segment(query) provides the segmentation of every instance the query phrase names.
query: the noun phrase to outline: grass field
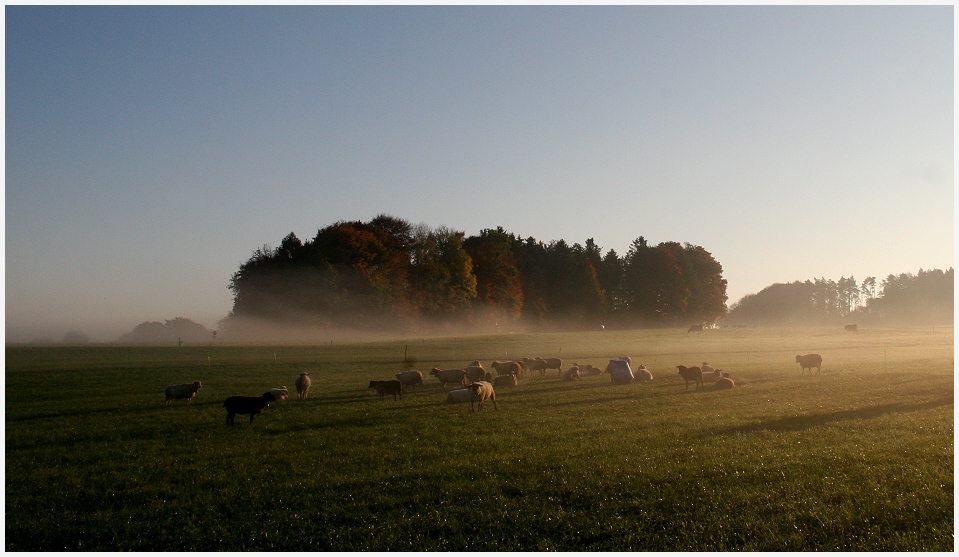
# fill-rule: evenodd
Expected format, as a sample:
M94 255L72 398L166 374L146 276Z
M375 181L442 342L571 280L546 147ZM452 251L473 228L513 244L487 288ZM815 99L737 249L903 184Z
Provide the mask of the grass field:
M6 351L6 551L114 550L589 551L712 551L731 550L952 551L954 547L954 357L952 328L918 329L723 329L688 335L678 330L487 336L310 346L118 347L8 347ZM469 362L540 356L605 366L606 360L625 354L652 369L654 382L613 386L606 375L566 384L555 371L497 391L498 410L471 413L468 405L445 405L445 391L434 378L399 401L381 400L366 387L370 379L388 379L401 370L460 367ZM235 394L255 395L292 381L300 371L309 371L314 383L308 400L275 402L250 426L244 415L227 427L222 401ZM685 389L675 365L700 365L704 360L731 373L738 386L730 391ZM194 404L163 405L166 384L203 381ZM795 354L822 353L823 375L801 374Z

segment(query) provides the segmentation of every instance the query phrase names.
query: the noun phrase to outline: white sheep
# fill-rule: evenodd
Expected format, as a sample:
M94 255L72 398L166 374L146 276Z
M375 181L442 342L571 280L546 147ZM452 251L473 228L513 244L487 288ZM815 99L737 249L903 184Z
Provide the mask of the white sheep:
M297 390L298 396L300 400L307 398L308 391L310 387L311 383L308 372L302 372L295 380L295 386Z
M282 387L270 389L268 392L274 395L276 401L284 400L288 399L289 395L288 389L286 386L282 386Z
M474 398L478 400L478 410L482 411L482 407L486 400L490 400L494 403L494 408L497 409L495 398L495 392L491 383L485 381L481 381L472 384L469 388L471 395L470 399L471 411L473 411L473 402Z
M460 389L451 391L447 393L446 403L450 404L457 403L462 403L469 402L471 398L471 390L467 388L468 389Z
M581 379L578 366L573 366L563 373L562 378L564 381L568 381L579 380Z
M408 370L396 374L396 378L401 381L404 386L414 387L415 385L423 386L423 376L421 372L417 370Z
M166 397L165 404L169 405L170 402L175 399L186 399L187 403L191 402L198 390L202 387L202 383L199 381L192 382L194 383L171 385L167 386L165 391Z
M639 382L651 381L653 378L652 374L644 364L640 364L640 365L634 373L634 380Z
M729 389L735 387L735 383L731 378L729 373L723 373L721 378L717 380L714 385L714 389Z

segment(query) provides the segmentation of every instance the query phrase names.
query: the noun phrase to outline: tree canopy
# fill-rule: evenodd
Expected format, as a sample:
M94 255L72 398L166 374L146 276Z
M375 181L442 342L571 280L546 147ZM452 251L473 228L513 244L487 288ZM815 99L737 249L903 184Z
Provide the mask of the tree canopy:
M302 241L291 232L277 248L259 247L231 278L229 286L234 295L234 308L223 324L244 317L320 325L347 325L364 328L393 327L420 318L476 324L507 325L519 322L540 326L575 329L603 324L615 326L658 326L701 322L712 323L726 315L726 284L721 265L702 247L668 241L652 247L640 236L624 258L611 249L604 254L591 237L582 245L559 240L544 243L531 237L521 238L499 227L484 229L476 237L444 227L433 229L383 214L368 222L340 221L319 230L312 240Z

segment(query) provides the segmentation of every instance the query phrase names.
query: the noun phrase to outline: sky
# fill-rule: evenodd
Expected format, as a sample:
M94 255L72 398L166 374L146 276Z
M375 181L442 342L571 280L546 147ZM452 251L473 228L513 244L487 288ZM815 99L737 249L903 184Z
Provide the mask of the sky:
M723 267L730 304L777 282L854 276L858 280L954 265L954 11L952 6L700 6L389 6L201 7L5 6L6 340L16 342L80 331L96 341L111 341L143 322L186 317L212 329L233 308L229 279L257 248L277 245L291 231L304 241L332 223L386 215L472 234L499 226L521 237L583 244L588 238L624 256L633 240L690 242L708 250Z

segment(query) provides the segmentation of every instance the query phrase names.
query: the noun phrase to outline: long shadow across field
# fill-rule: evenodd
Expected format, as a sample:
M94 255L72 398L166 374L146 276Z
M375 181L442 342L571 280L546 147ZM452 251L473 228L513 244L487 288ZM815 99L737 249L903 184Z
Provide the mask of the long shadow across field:
M929 401L917 403L906 403L884 404L855 409L800 416L794 416L767 420L752 424L726 428L711 429L703 434L708 436L717 435L728 435L740 433L751 433L764 430L775 431L799 431L840 421L870 419L893 413L901 413L927 410L943 406L953 406L955 397L950 396Z

